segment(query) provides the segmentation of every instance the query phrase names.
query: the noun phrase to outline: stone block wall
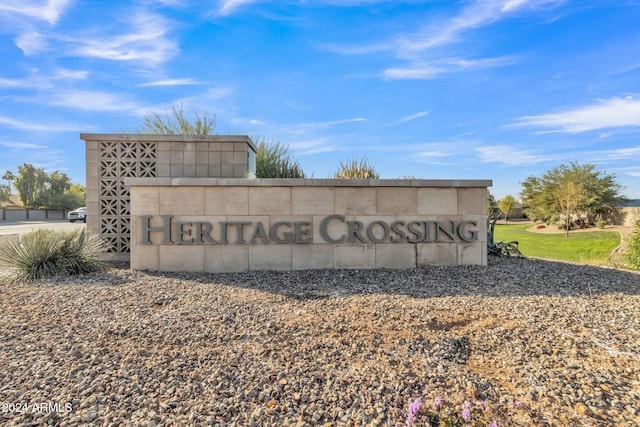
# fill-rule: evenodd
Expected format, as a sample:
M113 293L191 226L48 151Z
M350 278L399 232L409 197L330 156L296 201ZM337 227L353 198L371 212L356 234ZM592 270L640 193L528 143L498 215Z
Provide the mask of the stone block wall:
M332 268L410 268L426 265L487 265L486 195L490 180L416 180L196 179L182 178L148 179L126 179L125 184L131 188L131 267L137 269L167 271L224 272L243 272L253 270L286 270Z

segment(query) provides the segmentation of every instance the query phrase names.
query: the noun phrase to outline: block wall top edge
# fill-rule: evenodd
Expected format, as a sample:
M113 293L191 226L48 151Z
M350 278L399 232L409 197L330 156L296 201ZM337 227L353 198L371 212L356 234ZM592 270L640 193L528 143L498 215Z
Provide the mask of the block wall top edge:
M129 187L134 186L171 186L171 178L124 178L124 184Z
M486 187L493 187L493 180L473 179L463 179L459 180L447 179L418 179L416 180L411 180L411 186L414 187Z
M182 135L138 134L113 134L91 133L80 133L80 139L85 141L119 141L166 142L164 141L173 142L246 142L254 151L258 151L251 138L246 135Z
M360 180L304 179L259 179L231 178L191 178L176 177L172 178L125 178L125 184L129 186L237 186L260 187L316 187L320 186L333 187L366 187L370 188L381 187L456 188L484 188L492 186L492 180L398 180L394 179Z

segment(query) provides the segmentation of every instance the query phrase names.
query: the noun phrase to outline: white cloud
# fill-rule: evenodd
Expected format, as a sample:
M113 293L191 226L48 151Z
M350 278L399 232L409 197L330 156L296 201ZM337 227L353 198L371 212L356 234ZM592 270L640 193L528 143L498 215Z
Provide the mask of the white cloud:
M426 111L422 112L418 112L414 114L400 118L397 122L398 123L403 123L417 119L425 116L431 113L429 112L431 111Z
M337 148L336 146L330 143L328 138L321 137L321 138L299 141L289 144L288 147L297 155L301 156L335 151Z
M446 71L444 68L436 67L425 65L419 66L387 68L382 74L385 79L395 80L406 79L429 79L437 77Z
M26 56L31 56L47 50L48 48L48 40L46 36L38 32L27 32L20 35L16 37L14 41L17 47L21 49Z
M221 0L219 8L217 14L223 16L229 15L234 12L239 8L246 5L258 2L258 0Z
M309 123L302 126L315 127L329 127L339 125L352 123L363 122L367 120L368 119L362 118L349 118L351 119L347 119L325 122L321 122Z
M407 65L389 67L380 74L384 79L430 79L439 77L445 73L501 66L513 63L516 58L507 57L469 59L442 56L441 51L436 49L460 41L464 33L506 18L517 13L553 8L563 3L566 0L475 0L463 8L456 16L434 19L412 34L399 36L389 41L357 46L324 45L325 50L347 55L365 54L382 51L392 51L396 57L407 61Z
M228 119L228 122L235 127L244 130L241 132L246 132L245 128L246 129L254 129L259 128L262 132L266 129L278 129L279 131L283 130L275 124L264 120L253 118L249 118L235 117ZM256 138L260 137L260 135L257 135Z
M176 7L181 7L185 5L185 0L155 0L155 2L165 6Z
M452 156L451 150L447 147L442 147L440 150L435 147L433 149L425 151L421 151L416 154L416 160L420 161L424 161L425 159L436 158L441 158L448 157Z
M80 127L77 125L66 124L57 122L54 124L49 124L38 122L27 122L7 117L0 116L0 125L4 125L12 128L29 131L48 132L58 132L77 131Z
M0 76L0 87L21 87L21 85L20 81L21 80L1 78Z
M156 113L161 115L170 114L173 108L180 105L188 116L196 113L202 116L205 112L207 117L213 119L218 114L224 112L224 109L217 107L216 104L220 104L227 107L229 103L226 99L234 92L235 88L231 86L221 85L209 89L197 95L175 99L170 102L152 105L143 106L139 106L133 113L140 116L150 115ZM219 101L225 100L225 103Z
M99 37L73 38L65 40L71 44L70 55L98 58L119 61L137 61L152 65L157 65L163 63L178 53L178 47L175 41L168 39L167 34L172 27L171 23L161 16L149 13L139 12L130 17L131 32L117 35L111 35Z
M235 87L228 85L219 85L210 88L203 92L193 96L181 98L173 101L171 105L162 108L166 111L170 111L174 105L182 105L187 112L187 110L196 111L207 111L212 112L212 107L214 112L220 112L219 108L215 108L216 103L231 96L235 92Z
M343 55L360 55L389 50L393 48L396 44L389 42L385 43L373 44L368 45L356 46L344 46L331 43L318 45L320 48L327 51L337 53Z
M398 40L400 47L405 53L423 50L451 43L457 40L461 33L481 27L504 18L509 14L526 8L533 10L546 6L556 6L564 2L562 0L477 0L466 7L457 15L442 21L435 22L427 26L419 33L409 38L403 38Z
M47 146L34 144L30 143L16 142L0 141L0 145L3 146L13 149L38 149L47 148Z
M135 114L140 114L145 109L136 102L131 100L124 96L118 94L99 91L85 90L57 90L53 91L44 92L36 96L28 97L14 97L14 101L46 105L65 108L75 110L105 112L103 111L130 113Z
M293 134L303 134L310 131L314 131L320 129L324 129L336 126L354 123L358 123L366 121L366 118L353 118L337 120L333 121L315 122L300 123L293 125L286 125L282 127L283 131Z
M71 0L3 0L0 4L0 13L11 15L19 15L38 20L45 21L53 25L57 23L67 7L71 4Z
M414 62L408 67L398 67L386 69L382 74L384 78L392 80L401 79L431 79L436 78L445 73L457 72L467 70L480 69L507 65L515 62L515 57L503 57L475 59L471 60L460 58L441 58L433 60L429 63L425 63L421 60Z
M397 144L378 148L378 151L404 151L410 154L409 160L421 163L443 164L432 159L441 159L451 157L457 157L460 152L470 151L472 146L477 144L475 141L451 139L451 140L436 141L423 143Z
M37 88L41 89L54 87L53 81L58 80L79 80L86 79L90 73L85 70L79 70L57 69L50 75L44 75L40 74L38 69L34 69L29 76L19 79L10 79L0 78L0 87L23 88Z
M172 79L160 80L146 83L139 85L144 87L155 86L173 86L192 85L196 85L201 84L200 82L192 79L182 78L184 79Z
M135 111L139 109L139 105L116 94L98 91L74 90L69 90L53 94L41 100L50 105L74 109L92 111Z
M327 45L328 50L346 54L363 54L388 49L395 50L398 57L415 60L417 54L426 50L456 42L464 32L479 28L505 18L509 15L526 9L534 11L543 8L554 8L567 0L474 0L465 7L455 16L442 19L435 19L420 30L409 36L400 36L389 42L358 46L346 47L340 47L333 45Z
M605 150L594 153L593 157L603 161L608 160L632 159L635 160L640 157L640 145L635 147L623 148L609 150Z
M615 97L608 100L600 100L595 104L557 113L550 113L533 116L525 116L516 119L516 123L512 123L506 127L539 127L550 129L539 133L555 132L564 133L576 133L620 127L640 126L640 100L636 100L631 97L619 98Z
M476 147L475 149L482 163L498 163L507 166L513 166L532 165L552 160L556 160L561 156L555 155L543 154L530 150L521 149L506 145L498 145L494 146Z
M56 69L51 78L54 79L63 79L82 80L86 79L89 75L89 71L85 70L78 70L60 69Z
M295 135L302 135L311 133L338 126L364 122L368 119L358 117L352 118L329 121L316 122L296 123L289 124L275 123L257 119L235 118L229 121L235 126L244 127L248 126L259 127L261 132Z
M256 126L265 126L269 124L267 122L255 119L250 119L249 122L249 124Z

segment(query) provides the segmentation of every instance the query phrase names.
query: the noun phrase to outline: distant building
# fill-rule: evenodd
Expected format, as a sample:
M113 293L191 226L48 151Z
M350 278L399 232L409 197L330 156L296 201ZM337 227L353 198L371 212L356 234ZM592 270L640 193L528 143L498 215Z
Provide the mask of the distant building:
M9 196L9 200L6 202L2 203L2 207L6 208L7 209L24 209L24 207L21 202L19 196L16 194L12 194L10 195Z
M510 218L517 219L521 219L525 217L523 212L524 206L523 204L517 201L515 205L515 209L514 214L510 216Z

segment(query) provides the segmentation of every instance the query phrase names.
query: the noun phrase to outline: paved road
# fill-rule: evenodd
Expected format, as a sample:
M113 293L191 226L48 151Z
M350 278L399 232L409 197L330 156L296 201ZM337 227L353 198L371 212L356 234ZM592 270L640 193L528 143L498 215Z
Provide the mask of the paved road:
M71 223L66 220L50 220L48 221L14 221L8 222L0 221L0 235L7 234L22 234L41 228L45 228L61 230L65 229L70 230L85 227L85 224L81 222Z

